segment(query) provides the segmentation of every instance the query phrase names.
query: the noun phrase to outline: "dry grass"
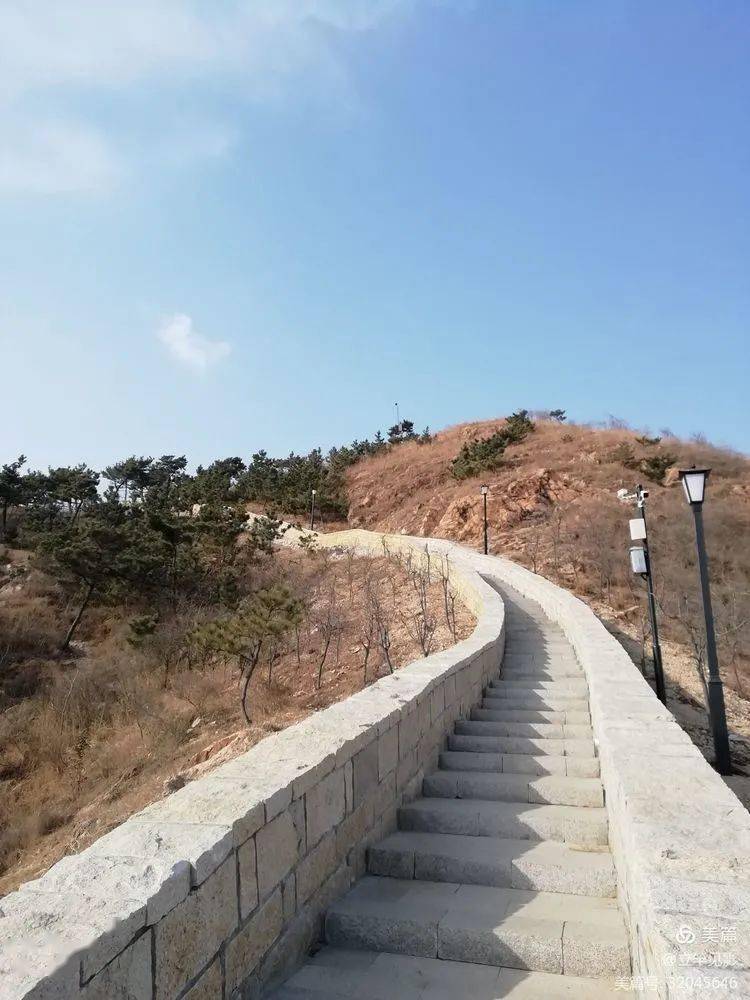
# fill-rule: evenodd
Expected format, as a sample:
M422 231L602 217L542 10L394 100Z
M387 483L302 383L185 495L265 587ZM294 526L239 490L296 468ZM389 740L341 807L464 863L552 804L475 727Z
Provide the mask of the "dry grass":
M34 597L25 602L23 589L6 594L0 589L0 623L13 623L13 642L7 644L6 656L20 675L32 670L35 680L24 695L16 685L0 720L0 895L42 872L67 852L79 850L142 807L210 767L241 752L265 736L351 694L389 670L381 649L373 648L364 677L362 631L368 608L367 592L377 591L390 631L392 664L402 666L421 655L410 618L417 610L417 596L405 567L392 561L283 550L258 573L257 586L280 578L306 602L306 614L299 631L299 659L294 635L272 663L261 662L251 684L252 725L248 727L241 714L235 665L231 662L190 666L180 654L188 631L206 614L205 609L185 607L137 651L126 643L127 615L110 609L95 616L77 656L61 660L55 655L65 617L50 589L46 603L36 580ZM429 605L438 624L433 649L441 649L468 635L474 625L471 615L459 607L455 639L444 620L442 585L434 579L429 588ZM317 687L323 645L321 622L332 621L333 633Z

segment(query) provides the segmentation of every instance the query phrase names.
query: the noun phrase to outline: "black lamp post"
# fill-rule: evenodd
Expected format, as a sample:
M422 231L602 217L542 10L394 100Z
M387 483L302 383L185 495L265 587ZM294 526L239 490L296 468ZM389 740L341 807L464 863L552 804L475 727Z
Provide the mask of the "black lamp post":
M709 712L715 751L715 765L720 774L731 774L731 758L722 682L719 670L704 532L702 512L706 483L711 470L693 468L679 472L686 497L694 516L700 580L706 632L706 651L709 675L707 684L709 704Z
M314 531L315 517L315 506L316 490L312 488L311 493L311 499L310 522L310 531Z
M487 485L481 485L481 492L483 499L483 543L484 555L488 554L488 527L487 504L487 499L489 488Z

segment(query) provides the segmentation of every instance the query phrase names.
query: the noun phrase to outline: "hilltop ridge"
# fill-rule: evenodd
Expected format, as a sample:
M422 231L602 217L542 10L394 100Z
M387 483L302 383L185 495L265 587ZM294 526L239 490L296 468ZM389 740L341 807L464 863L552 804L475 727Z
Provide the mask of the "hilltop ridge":
M520 443L509 447L498 467L459 481L451 475L451 462L465 442L490 436L504 425L502 419L452 426L433 435L428 443L410 441L371 457L364 458L347 471L350 525L438 536L466 542L481 537L481 482L490 487L489 518L495 543L504 545L510 553L521 551L527 529L558 507L591 507L603 502L617 510L616 489L641 481L651 489L650 505L660 512L678 483L677 468L694 464L709 464L713 470L709 507L727 500L739 501L737 516L750 515L750 460L736 452L695 441L686 442L674 437L649 438L628 428L594 429L589 426L536 420L533 431ZM662 480L639 467L640 463L671 457Z

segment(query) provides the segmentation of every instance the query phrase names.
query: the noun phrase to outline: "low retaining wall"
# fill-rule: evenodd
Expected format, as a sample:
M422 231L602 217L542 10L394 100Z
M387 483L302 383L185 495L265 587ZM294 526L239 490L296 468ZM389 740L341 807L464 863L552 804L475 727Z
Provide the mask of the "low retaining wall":
M267 739L248 752L139 813L81 853L61 860L46 875L0 901L0 995L2 999L159 1000L247 1000L289 972L318 937L322 912L363 873L366 847L395 829L397 806L419 793L423 773L436 767L438 752L454 722L479 701L488 677L499 669L504 641L503 600L477 574L467 553L451 543L429 541L430 552L450 558L453 586L478 617L472 637L447 650L419 660L351 697ZM343 537L324 536L322 543L382 551L381 538L364 532L347 532ZM422 559L426 540L394 538L391 547L412 549Z
M619 897L629 923L636 994L666 1000L737 1000L750 994L750 815L658 699L622 647L581 600L546 580L503 558L478 556L472 561L487 577L511 587L540 604L548 616L563 628L588 678L593 731L597 744L609 818L610 840L619 879Z

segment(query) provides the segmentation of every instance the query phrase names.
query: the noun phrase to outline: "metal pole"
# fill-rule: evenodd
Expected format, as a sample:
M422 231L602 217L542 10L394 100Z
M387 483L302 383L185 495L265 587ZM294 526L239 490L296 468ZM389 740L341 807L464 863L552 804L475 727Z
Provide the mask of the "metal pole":
M706 633L706 650L709 673L708 684L709 712L715 751L715 764L719 773L726 775L731 773L731 758L722 681L719 670L710 587L702 514L702 503L692 503L694 514L700 578Z
M487 494L486 491L483 495L484 521L484 554L487 555L488 553L488 532L487 509Z
M310 531L314 531L315 507L315 490L313 490L311 494L311 501L310 524Z
M646 529L646 536L643 540L650 621L652 636L652 650L656 691L659 700L666 706L666 690L661 651L658 633L657 613L647 533ZM639 496L638 504L641 510L641 515L646 527L646 504L645 499L642 495L642 487L640 483L636 489Z

